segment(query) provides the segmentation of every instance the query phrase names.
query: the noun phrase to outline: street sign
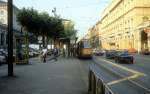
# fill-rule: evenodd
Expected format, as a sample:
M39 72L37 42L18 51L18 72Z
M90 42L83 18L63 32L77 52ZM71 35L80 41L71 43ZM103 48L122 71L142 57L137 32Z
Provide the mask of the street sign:
M42 40L42 36L38 36L38 40L41 41Z

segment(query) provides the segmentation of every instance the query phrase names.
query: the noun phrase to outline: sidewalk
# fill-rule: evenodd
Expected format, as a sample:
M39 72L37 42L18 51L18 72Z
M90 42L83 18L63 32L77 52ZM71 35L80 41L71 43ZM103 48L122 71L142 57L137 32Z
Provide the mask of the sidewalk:
M31 64L27 65L14 65L14 72L16 76L12 78L3 76L7 74L7 68L2 68L2 70L0 66L0 94L87 94L87 85L88 79L87 81L88 75L88 71L80 64L82 63L78 60L74 58L68 58L70 59L64 58L59 58L56 62L52 60L47 62L48 63L40 63L38 59L39 58L35 58L30 60L31 62ZM5 67L7 66L3 66L1 67Z

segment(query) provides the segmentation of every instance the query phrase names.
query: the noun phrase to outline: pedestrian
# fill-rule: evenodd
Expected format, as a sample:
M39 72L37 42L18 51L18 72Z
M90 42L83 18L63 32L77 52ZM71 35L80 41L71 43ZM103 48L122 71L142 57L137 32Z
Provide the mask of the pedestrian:
M57 61L58 51L57 47L56 49L55 47L53 51L55 61Z
M45 49L42 50L43 62L44 63L46 63L47 51L46 47Z
M41 49L39 56L41 62L43 62L43 51Z

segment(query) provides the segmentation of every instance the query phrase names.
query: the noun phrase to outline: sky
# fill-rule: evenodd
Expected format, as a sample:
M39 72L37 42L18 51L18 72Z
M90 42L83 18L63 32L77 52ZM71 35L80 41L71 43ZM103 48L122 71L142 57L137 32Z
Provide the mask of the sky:
M32 7L37 10L41 11L45 11L49 13L50 15L54 15L52 14L52 10L55 6L56 7L56 11L57 15L59 15L63 18L71 20L75 23L75 29L79 30L78 31L78 37L81 38L87 33L89 28L90 28L94 25L95 25L98 20L100 20L101 16L101 14L108 5L113 0L13 0L13 2L18 8L27 7Z

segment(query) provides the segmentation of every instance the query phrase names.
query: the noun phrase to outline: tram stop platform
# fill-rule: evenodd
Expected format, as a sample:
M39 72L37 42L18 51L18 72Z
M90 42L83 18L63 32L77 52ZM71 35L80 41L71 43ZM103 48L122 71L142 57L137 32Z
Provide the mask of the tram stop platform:
M0 94L88 94L88 69L87 65L85 68L85 64L79 60L75 58L67 58L59 57L57 61L52 60L48 58L48 61L45 63L40 62L38 58L34 58L30 59L30 64L24 65L14 65L14 77L10 77L6 76L7 74L7 65L4 65L0 66Z

